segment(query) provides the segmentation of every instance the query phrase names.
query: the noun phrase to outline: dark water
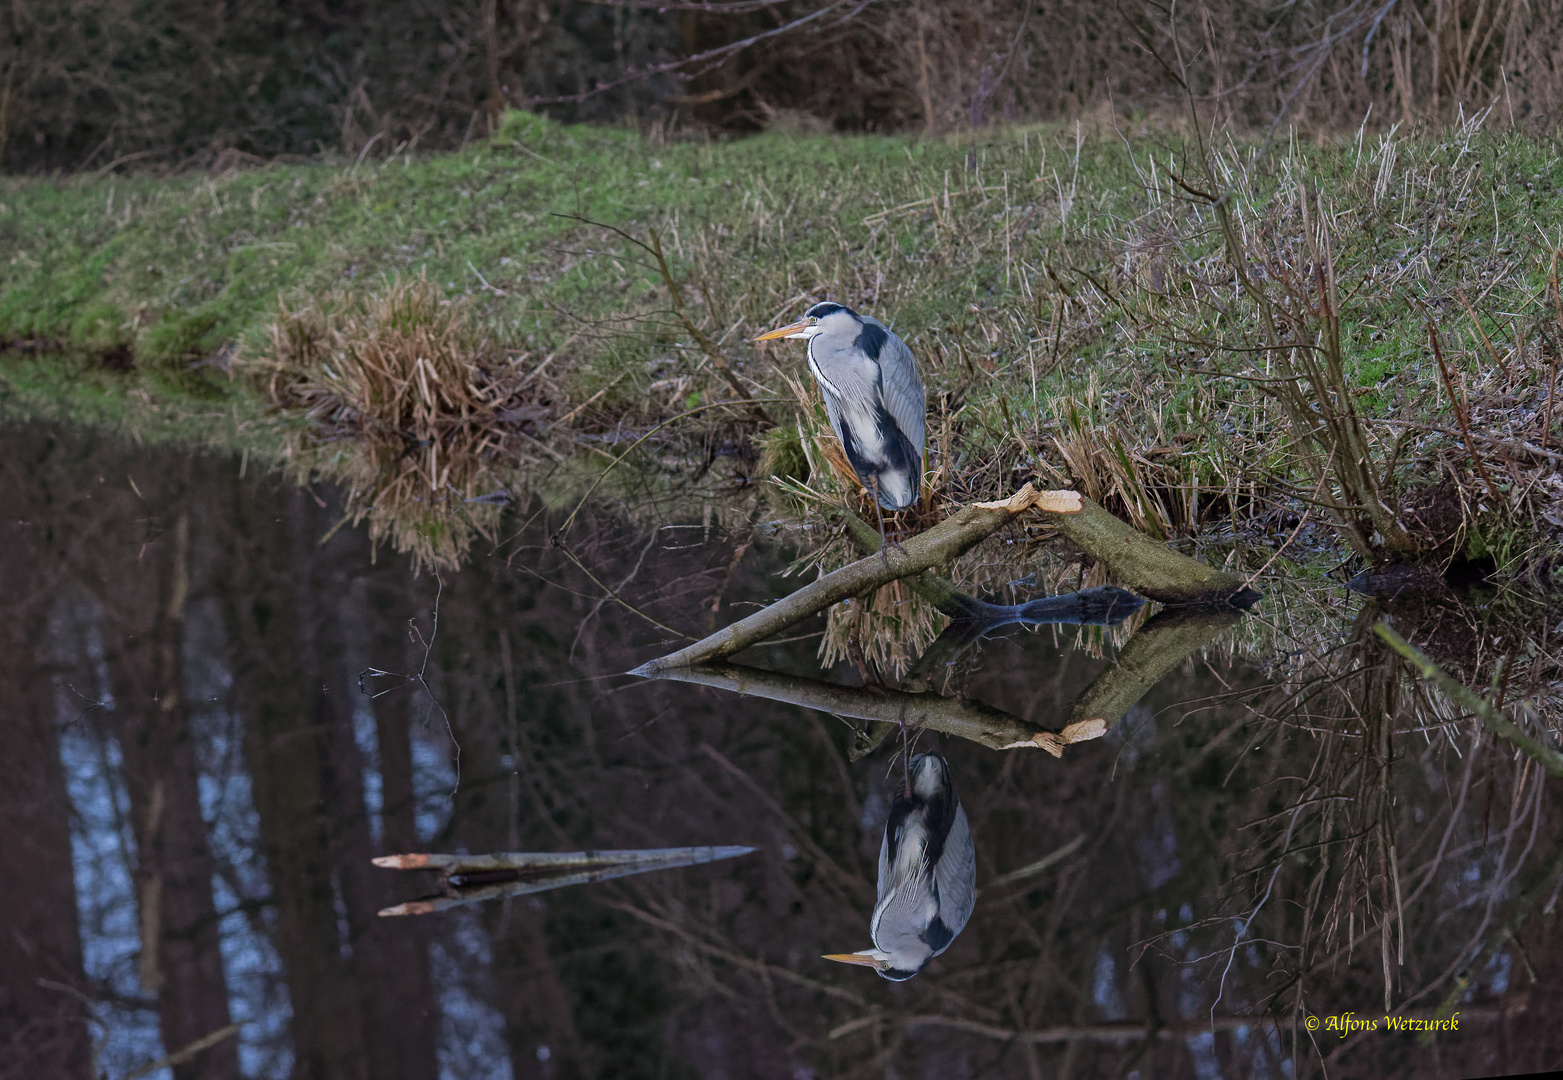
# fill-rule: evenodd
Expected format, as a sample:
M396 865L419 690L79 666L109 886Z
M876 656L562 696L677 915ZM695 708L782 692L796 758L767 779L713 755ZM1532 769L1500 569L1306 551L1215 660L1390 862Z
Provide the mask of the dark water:
M1179 663L1102 739L1069 748L1062 759L922 734L951 761L976 842L979 896L971 923L949 951L904 985L819 958L867 947L877 851L896 783L895 742L853 763L853 729L832 715L702 687L626 679L620 673L680 643L615 603L518 516L510 543L456 574L418 576L346 527L321 543L338 518L332 496L240 474L240 464L35 427L0 431L0 784L0 1077L120 1077L238 1022L239 1033L152 1075L186 1077L1124 1077L1473 1076L1563 1065L1563 939L1556 905L1563 837L1555 782L1425 692L1367 638L1368 612L1338 589L1330 625L1290 626L1273 600L1257 609L1280 652L1240 648L1241 626ZM699 635L790 589L780 552L736 548L703 527L634 529L605 509L581 530L583 563L657 621ZM428 876L374 868L371 857L396 852L560 851L735 844L759 849L747 857L397 920L378 909L431 891ZM954 680L961 693L1053 729L1114 654L1098 630L1020 631L985 643ZM817 675L813 638L750 651L746 663ZM1429 1040L1385 1030L1386 958L1390 1017L1457 1017L1459 1027ZM1342 1038L1329 1019L1349 1012L1379 1028Z

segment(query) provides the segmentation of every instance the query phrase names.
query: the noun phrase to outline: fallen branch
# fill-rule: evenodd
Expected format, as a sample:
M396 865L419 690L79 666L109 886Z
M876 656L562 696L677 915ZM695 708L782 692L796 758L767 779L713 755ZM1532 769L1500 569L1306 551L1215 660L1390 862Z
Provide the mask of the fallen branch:
M1060 732L1049 732L982 703L881 688L849 687L732 664L673 668L658 673L658 677L724 689L743 695L752 695L850 718L928 729L977 742L992 749L1040 748L1059 758L1066 745L1097 738L1107 730L1104 724L1074 724Z
M1052 516L1048 523L1092 559L1106 566L1112 579L1144 597L1170 605L1201 604L1223 601L1243 610L1253 605L1263 595L1247 587L1244 578L1203 564L1149 538L1087 498L1082 498L1082 508L1077 514Z
M1552 775L1563 778L1563 753L1528 733L1484 698L1450 675L1393 629L1387 622L1381 621L1374 626L1374 632L1424 678L1435 685L1452 701L1477 717L1487 728L1519 749Z
M1038 492L1028 484L1009 499L1001 502L973 504L928 530L909 539L898 549L864 558L828 574L788 596L686 648L644 664L630 673L651 678L672 669L719 661L788 628L838 602L951 561L1034 506L1063 517L1079 512L1084 500L1073 491Z

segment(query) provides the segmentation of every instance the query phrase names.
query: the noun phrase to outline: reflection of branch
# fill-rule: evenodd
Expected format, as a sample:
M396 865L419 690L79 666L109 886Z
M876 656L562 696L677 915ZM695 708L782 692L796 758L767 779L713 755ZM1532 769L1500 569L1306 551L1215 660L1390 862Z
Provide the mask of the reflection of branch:
M994 749L1040 747L1058 758L1067 744L1094 738L1105 731L1105 727L1073 725L1057 733L1043 730L1005 712L977 702L964 702L931 694L916 694L880 688L854 688L732 664L673 668L658 672L657 677L716 687L745 695L753 695L846 717L926 728L974 741Z
M905 1027L937 1026L1002 1040L1029 1043L1033 1045L1082 1041L1093 1042L1128 1042L1156 1038L1167 1040L1184 1040L1215 1030L1266 1029L1278 1027L1275 1019L1265 1016L1218 1017L1187 1027L1148 1026L1131 1022L1019 1031L977 1021L939 1015L909 1016L899 1022ZM894 1016L876 1015L839 1026L826 1037L833 1039L897 1020Z
M722 948L694 935L680 925L621 901L605 901L605 906L621 911L647 924L677 936L695 950L764 977L774 977L859 1006L866 1005L865 999L848 989L814 980L786 967L769 964Z
M1563 777L1563 753L1526 732L1485 699L1445 672L1430 658L1412 645L1385 622L1380 621L1372 628L1392 649L1409 663L1421 676L1434 684L1450 699L1476 716L1488 728L1523 752L1554 776Z
M719 661L788 628L838 602L952 560L1033 507L1041 506L1062 517L1078 512L1083 500L1076 492L1038 492L1028 484L1007 501L972 504L929 530L908 539L897 550L862 559L824 576L784 598L686 648L644 664L631 673L651 678L674 668Z
M244 1022L230 1024L193 1041L179 1050L154 1061L141 1065L126 1075L126 1080L137 1080L160 1070L185 1063L203 1051L236 1034L245 1026Z
M1154 616L1131 637L1119 653L1114 664L1098 675L1077 700L1071 713L1072 722L1101 721L1109 726L1117 721L1169 672L1228 627L1243 617L1229 608L1212 609L1168 609Z
M426 914L473 902L524 895L657 870L695 865L734 857L755 851L755 847L705 847L559 853L498 853L477 855L409 854L373 858L374 865L388 869L440 871L442 894L393 906L378 912L382 916Z
M952 594L962 600L970 614L954 619L922 654L900 682L900 689L921 694L933 689L935 682L984 636L1009 625L1036 626L1050 624L1116 626L1144 606L1145 601L1122 589L1105 586L1065 595L1048 597L1018 605L996 605L961 594L940 577L935 582L948 586ZM894 723L878 721L860 730L851 750L852 761L872 753L897 729ZM926 573L921 578L935 577Z

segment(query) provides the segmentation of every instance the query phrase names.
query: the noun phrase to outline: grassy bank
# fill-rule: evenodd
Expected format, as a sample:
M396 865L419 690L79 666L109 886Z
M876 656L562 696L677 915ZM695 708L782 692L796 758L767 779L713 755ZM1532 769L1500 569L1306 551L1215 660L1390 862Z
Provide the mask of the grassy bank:
M5 410L123 426L141 436L231 444L357 485L357 509L398 543L446 560L495 522L499 489L565 494L636 439L634 481L661 495L713 499L748 518L748 493L765 489L775 511L842 496L816 438L821 425L796 348L748 344L754 334L827 295L887 320L914 346L930 390L930 487L937 502L997 497L1027 477L1077 484L1150 533L1207 544L1253 535L1288 540L1287 559L1349 548L1364 560L1463 553L1515 561L1558 502L1552 393L1562 325L1550 285L1563 222L1562 171L1550 141L1461 129L1434 140L1359 133L1320 145L1195 144L1184 137L1134 128L1000 130L945 140L770 135L737 142L655 142L626 131L562 127L516 113L497 138L449 156L266 168L217 176L81 178L0 186L0 336L12 345L0 369ZM418 386L416 354L436 340L453 393ZM791 476L791 494L754 481ZM741 393L758 404L714 408Z

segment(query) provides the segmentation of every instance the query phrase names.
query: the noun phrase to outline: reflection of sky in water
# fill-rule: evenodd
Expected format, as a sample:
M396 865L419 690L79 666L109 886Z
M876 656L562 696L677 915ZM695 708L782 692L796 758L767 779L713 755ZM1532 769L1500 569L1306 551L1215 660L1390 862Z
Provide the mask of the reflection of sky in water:
M60 754L72 807L72 856L84 967L87 977L114 1001L100 1000L93 1009L100 1026L99 1065L111 1075L121 1075L146 1062L163 1056L158 1024L150 996L144 1009L128 1003L142 999L137 968L140 944L136 898L128 860L133 857L134 843L128 819L128 798L116 779L121 762L117 741L99 736L87 723L73 723L60 731ZM172 1075L168 1069L151 1075L160 1080Z
M441 1080L510 1080L511 1066L503 1016L488 1003L490 997L489 974L492 957L489 942L474 908L461 908L446 914L431 945L431 973L440 1011L438 1056Z
M115 709L100 625L102 608L91 594L64 594L52 607L37 657L42 663L72 672L55 676L56 721L60 725L59 752L72 809L71 832L72 860L84 970L100 998L93 1008L99 1068L117 1076L163 1055L153 1000L142 994L137 966L141 942L133 873L135 842L129 819L129 799L120 779L122 755L116 739L102 735L92 721L95 714ZM150 1075L158 1080L172 1076L168 1069ZM85 686L73 680L87 677L94 681Z
M354 692L351 698L353 710L352 721L353 736L362 760L361 779L362 795L368 820L372 844L379 849L384 833L384 797L377 726L370 699L367 695Z
M233 679L221 659L226 645L220 613L215 600L193 603L187 611L181 660L186 698L197 706L191 721L200 773L198 778L201 807L217 869L213 879L214 904L219 916L220 946L232 1020L246 1024L238 1035L241 1070L248 1076L259 1078L286 1077L292 1070L292 1056L288 1031L291 1009L281 963L270 938L276 923L275 911L266 904L270 891L265 861L259 849L260 821L242 751L243 728L239 719L218 704L225 700Z
M444 914L435 925L430 944L430 975L440 1014L437 1051L440 1080L509 1080L511 1069L504 1017L490 1005L489 969L492 961L490 944L474 910L464 909ZM391 690L391 694L415 693L414 714L424 720L410 725L416 832L421 841L430 843L448 822L452 813L450 795L456 780L444 718L421 687L406 686ZM384 800L377 724L370 696L354 695L353 733L362 761L362 786L375 850L382 849Z
M424 842L432 841L450 820L452 810L451 793L457 781L445 719L439 708L430 704L427 695L418 690L421 700L414 705L415 722L411 725L411 749L415 806L415 826L419 839Z

